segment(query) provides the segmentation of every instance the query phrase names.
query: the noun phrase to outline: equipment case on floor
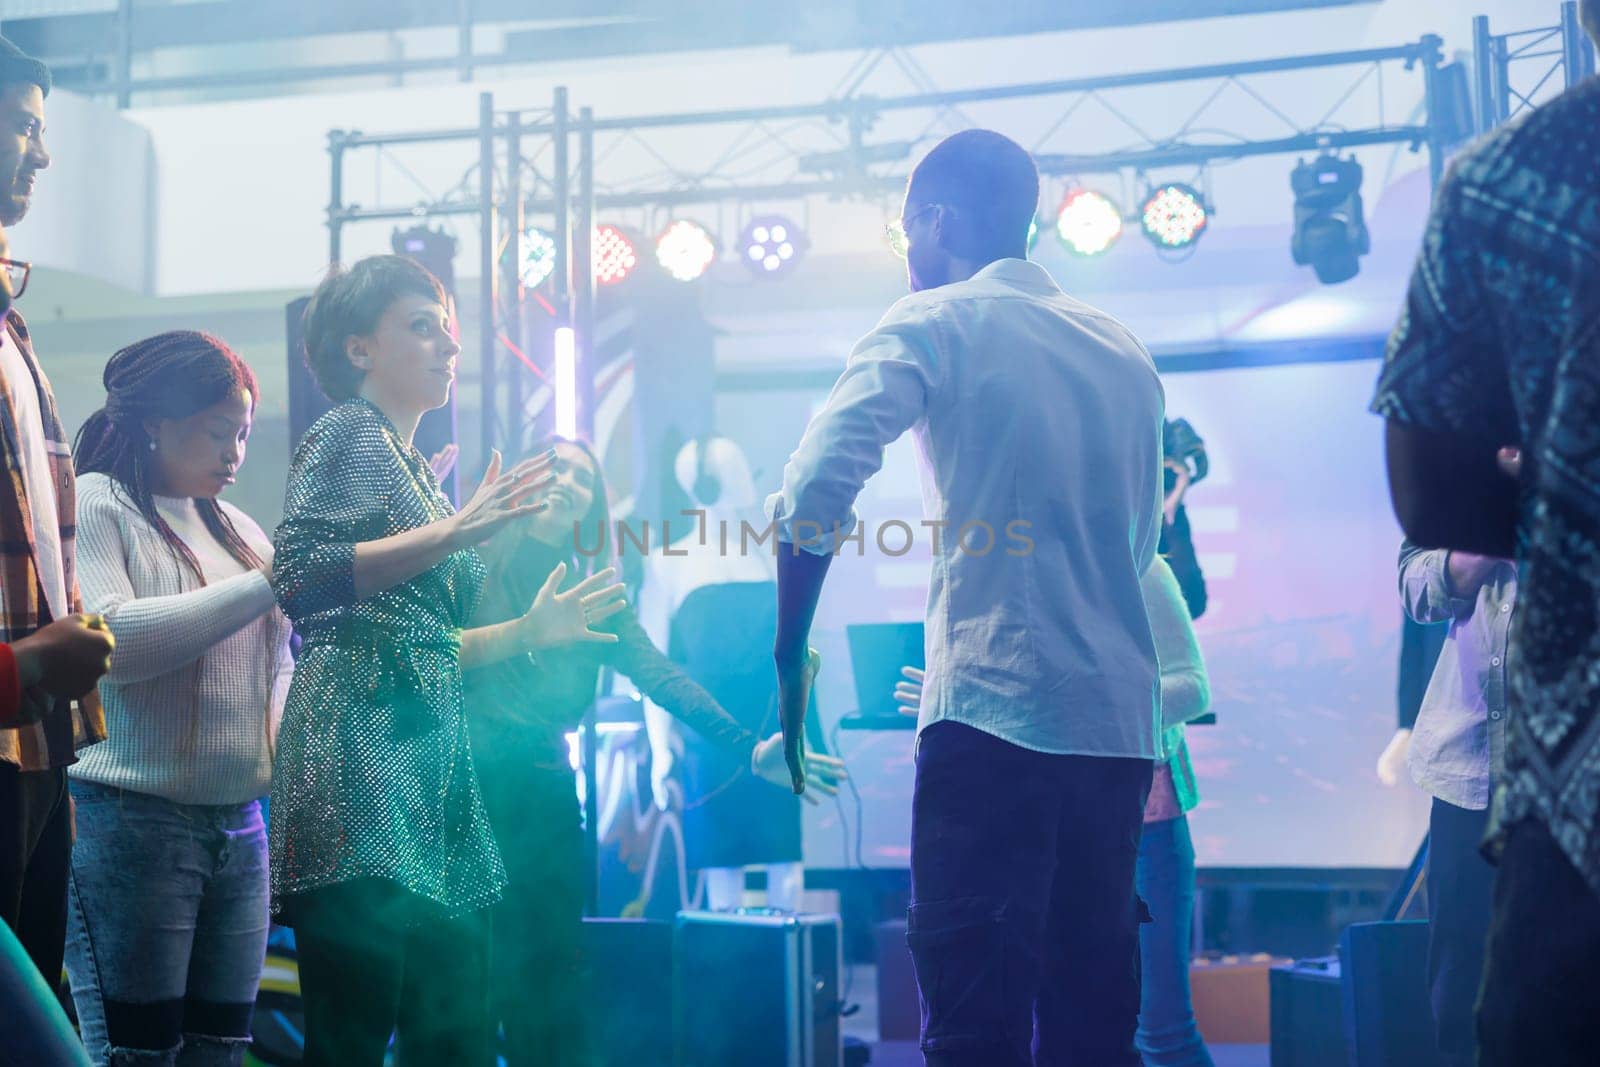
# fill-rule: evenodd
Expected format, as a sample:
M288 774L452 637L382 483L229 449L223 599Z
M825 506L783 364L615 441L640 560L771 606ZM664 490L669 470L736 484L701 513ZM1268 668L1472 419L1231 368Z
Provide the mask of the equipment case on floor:
M843 1056L840 1012L841 924L837 915L801 914L765 909L743 909L733 912L679 912L674 932L675 1067L841 1067Z
M1270 973L1270 1067L1348 1067L1347 1046L1343 1028L1340 960L1336 957L1321 957L1273 967Z

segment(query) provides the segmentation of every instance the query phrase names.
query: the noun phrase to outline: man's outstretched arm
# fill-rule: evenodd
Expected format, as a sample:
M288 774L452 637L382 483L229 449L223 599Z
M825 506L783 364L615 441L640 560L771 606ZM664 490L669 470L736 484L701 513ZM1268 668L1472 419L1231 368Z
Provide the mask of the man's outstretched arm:
M818 662L809 645L809 633L832 556L831 552L819 555L790 543L779 542L777 564L778 610L774 656L778 679L780 722L784 737L785 756L795 793L803 793L805 780L804 723Z
M931 323L925 308L896 308L857 346L823 408L810 424L785 469L782 491L768 499L768 513L775 521L778 582L778 622L774 653L778 675L785 754L796 794L805 791L803 726L818 662L808 645L809 632L832 555L858 522L852 506L865 483L882 465L884 448L926 414L929 397L941 375Z

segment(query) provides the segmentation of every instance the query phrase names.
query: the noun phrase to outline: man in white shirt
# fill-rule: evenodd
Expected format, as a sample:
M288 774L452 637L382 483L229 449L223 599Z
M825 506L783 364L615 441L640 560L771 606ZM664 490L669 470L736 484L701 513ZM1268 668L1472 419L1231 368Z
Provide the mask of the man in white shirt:
M1504 750L1509 696L1507 655L1517 587L1516 567L1513 561L1442 549L1426 550L1406 542L1400 552L1399 587L1406 614L1418 624L1449 623L1448 634L1425 693L1408 746L1408 765L1416 785L1432 797L1429 825L1426 888L1429 919L1428 977L1439 1067L1468 1067L1478 1061L1474 1007L1482 977L1491 914L1494 869L1479 850L1489 825L1488 808L1494 782L1504 778Z
M779 620L775 652L785 730L797 790L803 787L802 722L812 671L806 640L831 555L859 536L852 502L882 461L883 447L910 428L917 440L933 566L926 616L927 670L917 744L908 933L923 1003L922 1048L931 1066L1088 1063L1103 1067L1136 1067L1139 903L1134 892L1134 867L1159 734L1158 674L1139 580L1153 560L1160 528L1163 394L1148 352L1120 322L1065 295L1042 268L1026 261L1027 233L1038 205L1038 172L1024 149L997 133L969 129L935 146L911 175L901 221L912 289L855 348L823 411L811 422L768 509L778 524Z

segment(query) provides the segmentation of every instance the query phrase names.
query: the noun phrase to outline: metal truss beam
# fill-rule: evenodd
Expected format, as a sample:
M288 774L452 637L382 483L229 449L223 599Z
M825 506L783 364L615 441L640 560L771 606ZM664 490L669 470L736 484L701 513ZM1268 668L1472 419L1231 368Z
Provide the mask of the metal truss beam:
M190 5L120 3L117 10L5 19L5 32L24 49L57 63L58 82L81 92L115 94L121 101L144 92L260 87L312 81L457 70L465 79L481 68L691 49L786 46L797 51L851 49L1072 30L1371 3L1375 0L1112 0L1067 4L1054 0L1014 0L998 9L956 0L773 0L754 6L746 0L544 0L535 6L518 0L313 0L212 0L201 15ZM133 77L131 58L162 50L393 31L413 29L456 30L456 54L384 61L242 69L229 65L184 76ZM472 53L472 26L508 26L505 49L497 53Z
M1429 149L1437 175L1445 134L1432 119L1434 84L1443 42L1431 35L1407 45L1103 76L883 97L856 95L806 104L597 119L573 130L640 139L652 131L723 126L757 128L792 165L781 180L741 180L712 173L670 173L663 183L597 189L593 201L597 209L669 207L725 201L783 200L818 195L841 197L884 195L904 186L904 174L864 162L824 177L799 174L806 153L792 147L770 129L771 123L812 121L848 127L839 156L870 152L874 147L862 143L862 132L886 115L898 112L939 111L973 104L1067 95L1090 96L1143 87L1212 81L1226 84L1256 75L1356 67L1369 70L1387 62L1422 68L1430 121L1424 125L1381 125L1345 130L1327 125L1301 130L1260 94L1251 93L1291 131L1287 135L1214 143L1185 140L1182 131L1172 138L1150 139L1139 148L1105 153L1071 154L1036 152L1041 172L1053 175L1156 169L1264 156L1393 144ZM336 159L353 149L464 141L481 136L477 127L372 134L341 131L330 133L330 151ZM470 215L480 211L477 202L453 200L424 206L329 207L330 227L364 221L409 218L417 214ZM530 121L506 120L499 125L502 136L555 137L555 124L541 117ZM529 198L524 209L537 214L551 214L557 206L548 198ZM1184 126L1193 126L1205 109L1203 104Z
M1477 16L1473 22L1474 54L1474 97L1479 133L1485 133L1537 104L1549 87L1559 92L1596 73L1595 51L1581 25L1576 2L1566 0L1562 3L1559 24L1500 34L1492 34L1487 16Z

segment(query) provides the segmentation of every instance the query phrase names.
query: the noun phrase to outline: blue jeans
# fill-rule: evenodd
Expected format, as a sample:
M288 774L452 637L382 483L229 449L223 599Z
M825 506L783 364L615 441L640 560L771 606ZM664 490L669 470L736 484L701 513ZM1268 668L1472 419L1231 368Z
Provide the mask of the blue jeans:
M205 1067L240 1064L250 1039L250 1024L268 936L268 844L258 802L220 806L183 805L157 797L73 780L70 787L77 806L78 840L72 857L66 963L84 1041L94 1064Z
M1434 797L1430 815L1426 887L1429 922L1428 975L1440 1067L1472 1067L1478 1060L1474 1010L1483 976L1492 909L1495 870L1478 850L1489 826L1488 810L1466 810Z
M1143 825L1136 870L1137 893L1147 904L1152 921L1143 925L1140 932L1141 988L1139 1021L1135 1040L1146 1067L1212 1067L1213 1062L1201 1037L1193 1012L1189 979L1190 950L1195 882L1195 856L1186 816Z

